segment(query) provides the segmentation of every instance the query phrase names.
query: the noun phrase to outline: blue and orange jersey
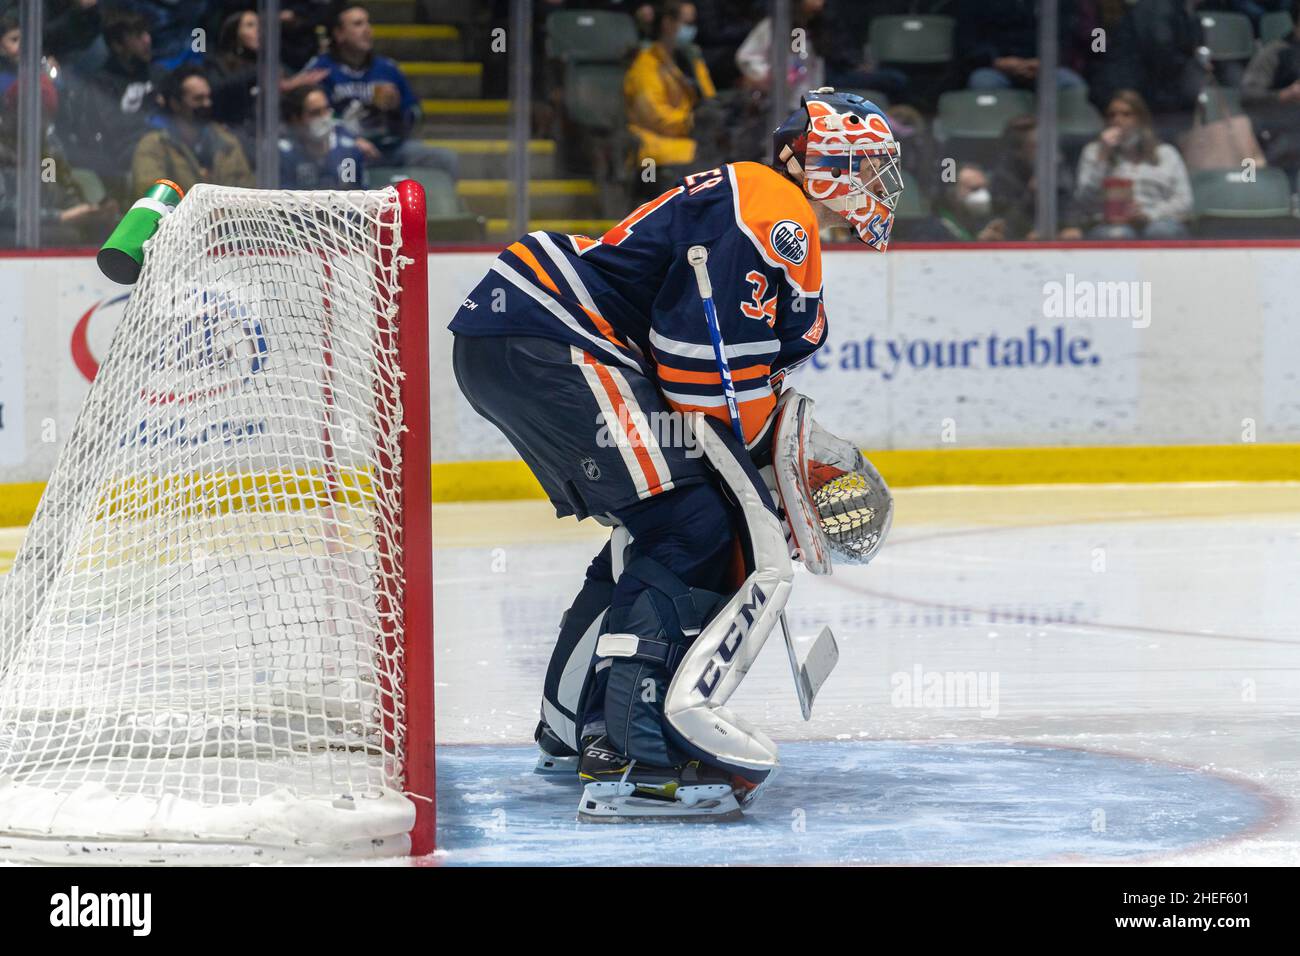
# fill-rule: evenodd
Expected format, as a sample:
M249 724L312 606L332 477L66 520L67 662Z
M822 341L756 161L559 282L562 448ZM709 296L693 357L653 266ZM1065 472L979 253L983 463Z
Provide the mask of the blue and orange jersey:
M785 374L806 359L826 340L819 237L814 213L801 188L770 167L745 161L691 174L663 194L641 206L599 238L534 231L507 247L457 312L449 329L463 335L526 335L552 338L579 346L603 362L633 368L652 378L673 408L704 412L729 422L721 380L693 269L687 261L687 249L700 243L709 249L707 268L746 438L755 438L770 415Z

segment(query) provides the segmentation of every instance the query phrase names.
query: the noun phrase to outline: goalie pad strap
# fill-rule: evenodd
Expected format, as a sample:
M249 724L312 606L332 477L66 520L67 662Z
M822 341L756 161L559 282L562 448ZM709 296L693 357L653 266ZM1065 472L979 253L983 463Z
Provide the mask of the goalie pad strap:
M711 595L706 600L707 607L700 607L696 592L688 588L673 574L652 558L641 556L630 562L623 573L631 576L656 589L671 599L683 633L687 636L693 636L699 633L706 617L712 610Z
M671 670L675 668L685 654L685 650L682 645L664 641L660 641L625 633L610 633L599 636L595 650L596 655L602 658L613 657L638 660L663 665Z

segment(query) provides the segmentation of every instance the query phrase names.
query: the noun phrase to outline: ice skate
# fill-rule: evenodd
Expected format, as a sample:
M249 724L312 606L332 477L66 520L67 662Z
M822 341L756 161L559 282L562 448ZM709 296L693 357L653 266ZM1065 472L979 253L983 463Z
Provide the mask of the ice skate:
M534 737L540 751L534 770L538 775L560 778L569 778L576 774L578 767L578 755L566 744L543 722L539 721Z
M607 738L601 737L584 745L578 778L585 784L578 815L581 822L617 822L643 820L703 821L721 822L740 819L743 805L751 801L754 789L723 771L693 759L677 767L660 767L639 763L620 754L609 746Z

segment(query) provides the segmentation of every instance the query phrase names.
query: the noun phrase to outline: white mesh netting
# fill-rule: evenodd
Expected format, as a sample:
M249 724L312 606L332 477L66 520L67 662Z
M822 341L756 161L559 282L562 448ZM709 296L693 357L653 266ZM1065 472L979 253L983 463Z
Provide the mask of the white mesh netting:
M145 267L9 575L0 581L0 853L6 838L368 846L400 853L414 810L401 793L405 718L400 591L398 321L400 206L396 191L293 193L197 186L162 224L147 250Z

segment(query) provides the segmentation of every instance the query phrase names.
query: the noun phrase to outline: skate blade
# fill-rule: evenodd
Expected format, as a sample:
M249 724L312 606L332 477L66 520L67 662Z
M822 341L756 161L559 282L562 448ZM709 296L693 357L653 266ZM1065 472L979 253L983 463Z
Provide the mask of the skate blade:
M580 822L609 823L648 821L681 822L727 822L741 819L743 814L730 787L726 785L682 786L677 788L675 799L669 800L638 796L632 784L613 782L592 782L585 787L579 806L578 818Z
M577 755L566 757L541 753L534 768L534 773L544 776L553 777L572 777L576 779L578 769L579 759Z

